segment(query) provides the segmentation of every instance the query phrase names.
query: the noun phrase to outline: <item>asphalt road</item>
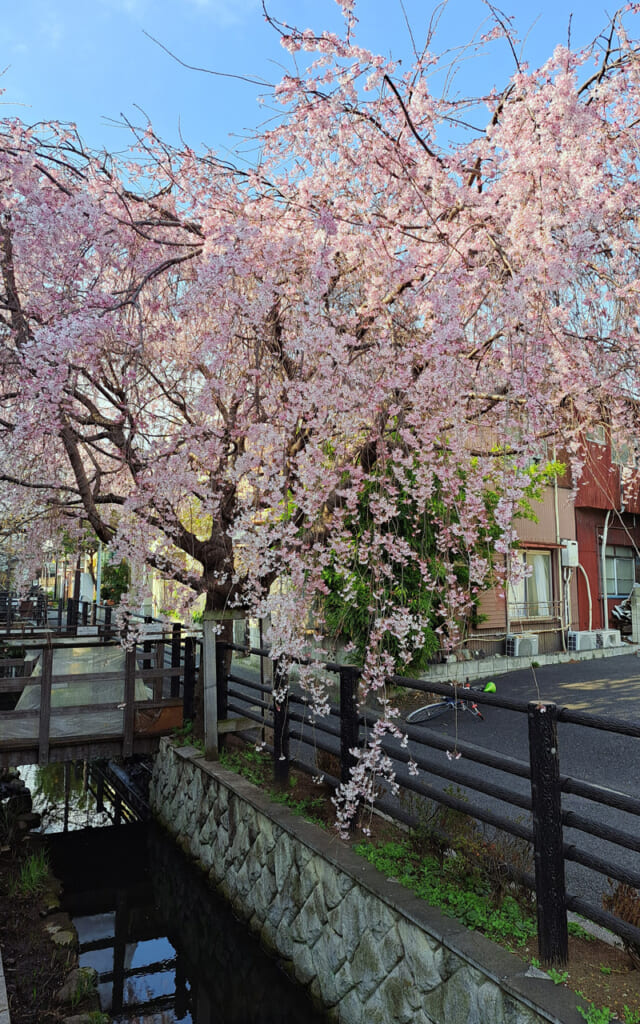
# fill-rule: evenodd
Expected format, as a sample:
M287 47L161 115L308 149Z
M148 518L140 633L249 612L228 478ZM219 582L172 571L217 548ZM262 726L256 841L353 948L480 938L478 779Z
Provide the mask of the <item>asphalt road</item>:
M543 699L570 709L640 723L640 659L634 652L614 657L525 669L494 676L499 695L523 701ZM487 750L528 762L528 724L526 715L494 707L483 707L484 722L469 714L449 712L427 725L416 727L424 737L424 744L411 738L408 749L416 755L421 754L446 767L454 777L460 773L476 774L492 787L498 785L513 787L524 796L530 795L529 781L473 763L467 758L449 760L445 751L429 747L429 735L444 739L451 753L456 750L456 740L473 743ZM640 798L640 739L580 726L559 723L558 742L561 774ZM593 820L636 836L640 833L640 821L636 816L565 793L562 806ZM606 840L565 828L564 841L600 857L608 863L640 872L640 854L614 846ZM609 891L607 877L567 860L566 865L567 890L600 908L603 893ZM470 803L527 824L531 818L527 811L511 807L490 795L476 793L460 787ZM306 726L302 735L298 734L292 742L292 754L306 760L312 757L314 743L310 728ZM441 791L453 783L423 771L420 777Z
M524 701L542 699L570 709L640 723L640 660L635 653L616 657L525 669L495 677L498 695ZM558 747L561 774L640 798L640 739L571 724L558 723ZM526 761L528 757L528 716L496 708L484 707L484 722L468 714L448 713L428 726L436 735L450 739L453 751L456 737L474 743L488 750ZM562 806L593 820L638 836L640 823L636 816L564 793ZM564 841L614 864L640 872L640 854L613 846L605 840L565 828ZM603 893L609 891L607 879L598 873L568 861L566 865L567 890L600 907ZM487 796L466 791L469 801L502 814L528 822L526 813ZM481 766L473 766L489 783L506 784L507 775ZM529 793L529 781L511 776L508 783L524 795ZM470 770L463 758L451 763L452 772ZM432 778L433 784L443 789L446 784Z

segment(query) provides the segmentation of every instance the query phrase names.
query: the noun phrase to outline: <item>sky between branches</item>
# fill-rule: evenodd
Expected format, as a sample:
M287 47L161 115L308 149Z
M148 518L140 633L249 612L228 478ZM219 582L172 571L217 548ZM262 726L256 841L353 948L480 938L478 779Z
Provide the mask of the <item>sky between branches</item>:
M265 22L261 0L78 0L24 0L20 5L4 2L0 24L0 68L6 69L1 82L5 89L0 112L28 123L52 119L75 122L89 146L114 150L129 144L127 135L112 124L123 116L139 124L148 116L160 136L177 145L181 136L196 149L203 143L221 152L241 147L251 160L251 145L242 145L242 137L270 117L269 105L258 102L270 90L242 80L198 73L182 67L144 33L151 35L188 64L274 83L292 66L275 33ZM544 62L556 44L567 44L569 25L574 48L588 44L607 23L604 0L510 0L502 9L514 18L524 57L533 66ZM422 47L434 8L423 0L363 0L357 5L359 42L377 52L411 62L412 44L408 21L417 47ZM507 42L499 39L479 60L463 62L453 91L477 94L481 88L502 90L515 65ZM434 47L438 52L465 44L476 29L488 28L489 10L481 0L451 0L441 17ZM301 28L340 30L341 14L334 0L269 0L268 11L276 18ZM633 33L633 17L626 22Z

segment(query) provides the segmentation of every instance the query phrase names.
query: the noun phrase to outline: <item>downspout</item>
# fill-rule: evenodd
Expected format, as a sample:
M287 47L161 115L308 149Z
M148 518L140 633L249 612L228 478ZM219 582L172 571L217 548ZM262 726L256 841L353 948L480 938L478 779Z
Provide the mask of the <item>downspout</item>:
M601 576L602 598L602 613L603 623L602 628L606 629L608 626L607 601L606 576L606 550L609 522L611 514L611 509L608 509L606 513L601 542Z
M99 541L97 557L96 582L96 606L99 606L101 602L102 566L103 550L101 541Z
M583 573L587 591L589 613L588 626L589 633L592 631L592 598L590 584L588 576L583 566L578 562L577 568Z
M505 591L505 646L506 644L506 639L511 632L511 620L509 606L509 589L511 586L510 578L511 566L511 546L509 545L505 557L506 568Z
M562 565L562 561L560 545L560 535L559 512L557 475L554 474L553 481L554 503L555 531L555 537L557 557L557 579L558 583L560 628L562 641L562 649L566 652L566 642L564 612L564 603L565 599L563 583ZM554 445L553 456L554 464L556 461L556 450Z

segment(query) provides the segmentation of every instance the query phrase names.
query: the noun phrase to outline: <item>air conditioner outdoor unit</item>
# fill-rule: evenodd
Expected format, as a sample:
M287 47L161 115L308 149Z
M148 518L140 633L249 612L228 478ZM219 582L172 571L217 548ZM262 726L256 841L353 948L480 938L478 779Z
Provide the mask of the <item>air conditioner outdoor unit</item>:
M596 643L595 633L592 631L568 631L567 636L567 647L568 651L583 651L595 649Z
M507 634L506 639L506 655L509 657L533 657L538 654L538 635L534 633L522 633L520 634Z
M621 635L619 630L613 629L609 629L605 630L600 630L595 632L596 644L597 649L614 647L621 644Z

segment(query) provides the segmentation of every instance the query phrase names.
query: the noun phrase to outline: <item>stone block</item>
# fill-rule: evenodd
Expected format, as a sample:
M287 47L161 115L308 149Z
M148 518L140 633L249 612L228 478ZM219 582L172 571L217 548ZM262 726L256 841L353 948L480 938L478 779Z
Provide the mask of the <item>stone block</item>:
M405 962L416 987L425 994L440 985L443 979L443 967L444 957L443 950L436 940L421 931L403 918L399 918L397 924L397 932L404 954Z
M294 944L291 932L290 924L285 913L282 917L276 929L276 946L280 954L291 961L293 954Z
M301 897L303 901L307 899L310 894L321 883L321 874L318 867L318 858L310 858L302 869L298 863L301 887Z
M359 995L363 1003L367 1001L371 995L379 986L386 973L382 963L376 939L370 932L366 932L362 936L359 944L351 959L351 973Z
M485 1021L490 1021L494 1024L504 1024L505 1018L505 1010L503 996L502 992L498 985L491 981L487 981L480 985L477 991L477 1003L480 1020Z
M317 968L314 959L312 950L308 944L304 941L300 942L293 940L292 945L291 960L292 960L295 977L298 982L306 987L317 974Z
M306 901L294 917L291 923L292 936L295 942L304 943L309 947L314 944L325 929L327 920L326 911L320 889L316 888L311 893Z
M368 1024L367 1018L364 1012L364 1008L356 988L349 990L341 1000L340 1007L340 1022L346 1024ZM388 1020L385 1024L392 1024Z
M345 959L341 967L335 972L334 977L337 998L342 1002L346 995L354 988L355 982L351 969L350 961Z
M344 898L340 904L329 915L330 924L342 938L346 957L349 961L353 957L366 929L366 919L364 911L365 902L363 898L363 892L357 889L352 889Z
M385 975L390 973L396 966L403 957L404 952L395 923L382 938L377 940L377 946L380 958Z
M323 890L324 899L328 910L335 908L340 903L347 893L353 889L355 883L351 878L320 857L315 857L314 866Z
M267 920L267 912L275 896L275 880L270 871L264 868L260 873L258 878L252 882L253 890L253 903L255 911L263 923Z
M275 846L274 855L274 865L277 887L279 891L283 890L287 884L295 866L292 847L285 836L282 836ZM295 873L296 879L298 876L297 867Z
M314 957L320 966L318 971L333 975L340 969L345 962L346 957L340 937L333 933L329 927L325 927L313 947Z
M370 1001L378 999L389 1008L389 1019L400 1024L412 1024L428 1019L422 1008L422 995L415 986L411 975L403 961L400 961L394 970L384 978L377 992L372 996Z
M444 1019L452 1024L481 1024L479 1016L477 997L477 981L469 976L467 969L462 969L446 981L442 1003Z

